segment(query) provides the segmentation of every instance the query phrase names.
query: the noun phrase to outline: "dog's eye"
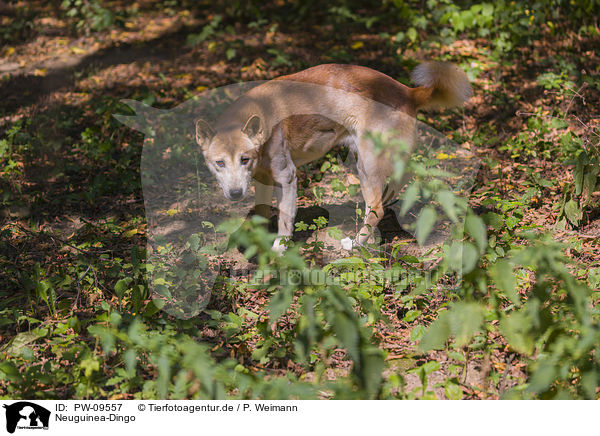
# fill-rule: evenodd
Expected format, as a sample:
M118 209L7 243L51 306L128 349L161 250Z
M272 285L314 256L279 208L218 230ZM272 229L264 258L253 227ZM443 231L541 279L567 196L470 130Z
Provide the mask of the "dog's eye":
M218 161L216 161L216 165L221 168L225 167L225 165L224 161L220 160Z
M243 165L247 165L250 159L246 157L242 157L241 160L241 164Z

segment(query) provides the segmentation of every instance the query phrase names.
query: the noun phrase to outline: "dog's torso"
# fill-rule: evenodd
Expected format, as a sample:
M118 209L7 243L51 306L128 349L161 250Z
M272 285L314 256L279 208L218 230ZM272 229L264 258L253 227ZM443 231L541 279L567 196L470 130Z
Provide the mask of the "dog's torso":
M403 130L406 134L405 140L410 143L414 133L414 117L416 109L412 96L413 90L384 74L366 67L347 65L327 64L318 66L290 75L280 77L257 87L248 92L223 119L222 126L237 126L253 114L262 113L267 120L267 130L280 129L283 141L266 141L259 151L259 160L253 176L262 181L265 173L272 173L274 162L276 169L293 164L297 167L320 158L336 145L348 145L353 153L360 153L360 137L370 126L376 131L378 122L389 118L392 113L403 120ZM363 155L369 151L363 150Z

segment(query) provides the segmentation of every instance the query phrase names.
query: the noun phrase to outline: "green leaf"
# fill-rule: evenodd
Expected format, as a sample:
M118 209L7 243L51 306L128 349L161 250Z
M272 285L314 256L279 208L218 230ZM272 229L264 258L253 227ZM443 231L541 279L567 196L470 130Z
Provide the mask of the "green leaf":
M577 226L582 216L582 212L577 202L572 199L565 203L564 209L567 219L573 224Z
M484 253L486 249L487 245L487 229L485 224L481 218L473 214L469 214L466 218L465 223L465 229L468 234L473 238L477 245L480 253Z
M385 363L381 350L376 347L362 348L361 355L360 368L357 374L361 385L367 394L368 398L374 398L381 388L382 374Z
M425 333L426 329L423 325L418 325L412 329L410 335L410 340L414 342L416 342L420 341Z
M328 230L328 235L332 238L339 241L340 240L343 238L343 234L342 230L338 227L330 227Z
M474 270L477 265L479 258L479 254L477 250L473 244L467 242L462 244L462 273L467 274Z
M501 215L492 212L488 212L482 216L486 224L491 226L492 228L496 230L500 230L504 224L504 221Z
M271 345L275 342L273 338L269 338L265 340L263 344L257 347L253 352L251 356L253 360L261 361L266 358L270 350Z
M595 399L596 395L596 391L598 384L598 374L596 370L591 370L583 373L581 379L581 383L582 387L587 399Z
M450 336L450 330L448 322L448 310L441 312L437 319L427 328L418 347L422 351L438 350L445 348L446 343Z
M449 246L444 246L444 258L450 268L454 271L458 271L462 270L462 262L463 242L454 242Z
M419 192L419 187L415 182L408 187L404 193L403 198L402 206L400 212L400 216L404 216L408 211L415 203L417 199Z
M164 305L164 300L160 300L156 299L158 300L153 300L148 303L142 315L146 318L150 318L155 314L160 311L160 310Z
M513 229L517 226L520 221L520 218L513 214L512 216L507 217L505 222L508 229L512 230Z
M466 359L464 354L457 351L453 351L452 350L448 351L448 357L457 361L462 362L466 362Z
M132 281L133 279L130 277L126 277L128 278L121 279L117 281L114 288L115 294L119 299L122 299L126 290L127 290L129 285Z
M438 202L439 202L447 217L451 219L455 224L458 220L456 213L455 196L451 191L445 190L441 190L443 191L438 192L437 196Z
M454 342L458 347L463 346L469 343L477 332L481 329L484 320L485 308L481 305L476 303L456 302L448 310L443 312L439 315L437 320L432 323L425 333L419 347L420 350L425 351L444 348L450 336L454 336Z
M123 362L124 360L126 370L130 377L135 376L137 363L137 355L136 351L132 348L126 350L123 356Z
M334 266L339 268L344 267L354 270L358 269L363 271L366 267L364 261L359 257L354 256L346 258L337 259L325 267L325 270L328 271Z
M84 369L85 376L89 378L93 373L98 371L100 367L99 362L96 358L92 357L88 357L80 362L80 366Z
M21 381L22 377L18 369L15 364L11 361L0 362L0 376L4 375L5 376L0 378L5 378L11 381Z
M441 366L439 362L435 360L431 360L422 365L420 368L424 373L428 375L434 372L440 370Z
M28 344L38 339L46 336L48 332L48 329L43 329L37 328L29 332L22 332L17 334L12 340L6 351L9 355L19 355L22 348Z
M412 255L406 255L399 257L400 258L398 259L404 262L413 264L417 264L421 262L416 256Z
M534 339L531 330L532 321L529 316L524 310L511 312L510 316L503 316L499 324L500 331L512 348L518 352L528 355L533 354L534 344Z
M269 304L269 318L271 323L275 322L276 320L280 318L290 305L292 301L293 295L293 289L289 287L284 287L275 294L272 297Z
M167 397L170 379L171 369L169 358L166 354L161 354L158 359L157 367L158 371L158 376L156 382L159 395L163 400Z
M356 362L359 360L359 340L360 336L358 326L349 316L342 312L338 312L333 321L333 328L341 344L347 351L350 358Z
M512 264L506 260L500 260L490 268L490 274L499 289L517 306L521 304L520 298L516 290L516 279L513 270Z
M588 201L591 196L591 195L595 190L595 189L597 182L597 175L593 173L588 173L584 175L583 189L584 187L583 192L585 194L584 199L584 201Z
M330 186L333 192L345 192L346 190L346 185L338 178L336 178L332 180L331 179Z
M444 390L445 396L450 400L461 400L463 397L463 392L459 385L453 382L447 382L445 385Z
M422 312L419 310L409 310L406 314L403 319L404 322L409 322L409 323L415 320L420 316Z
M568 127L569 126L568 122L562 119L558 118L552 118L548 126L552 129L564 129Z
M554 382L558 376L558 372L556 366L550 362L546 360L539 363L536 367L530 379L528 390L538 393L542 393L548 390Z
M589 270L588 275L588 282L591 288L598 289L600 289L600 268L593 268Z
M419 245L424 245L434 226L437 219L437 213L433 207L428 206L423 209L420 214L417 220L416 225L416 235Z
M486 17L492 17L494 12L494 8L493 4L489 3L483 3L482 6L481 14Z
M448 323L451 332L455 339L454 342L456 346L461 347L468 344L481 328L484 320L485 309L482 305L477 303L458 302L453 304L448 311Z

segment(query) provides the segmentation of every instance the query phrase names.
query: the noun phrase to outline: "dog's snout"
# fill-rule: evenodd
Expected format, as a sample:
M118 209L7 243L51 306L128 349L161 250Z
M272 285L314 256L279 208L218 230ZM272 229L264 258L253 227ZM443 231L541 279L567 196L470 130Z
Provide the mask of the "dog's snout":
M242 197L243 191L242 189L233 189L229 191L230 198L234 200L240 199Z

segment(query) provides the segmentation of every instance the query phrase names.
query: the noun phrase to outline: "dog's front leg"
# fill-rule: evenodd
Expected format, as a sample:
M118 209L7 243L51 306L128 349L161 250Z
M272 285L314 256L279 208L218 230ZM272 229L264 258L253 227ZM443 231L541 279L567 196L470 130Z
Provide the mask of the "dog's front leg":
M278 185L277 196L279 212L278 223L278 237L274 244L274 250L282 253L285 249L284 239L291 237L294 229L294 221L297 210L297 182L296 169L288 154L286 166L278 171L274 176L275 181Z
M273 195L274 182L272 178L267 176L255 178L255 210L256 214L265 218L268 220L270 219L272 199Z

